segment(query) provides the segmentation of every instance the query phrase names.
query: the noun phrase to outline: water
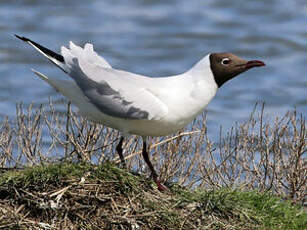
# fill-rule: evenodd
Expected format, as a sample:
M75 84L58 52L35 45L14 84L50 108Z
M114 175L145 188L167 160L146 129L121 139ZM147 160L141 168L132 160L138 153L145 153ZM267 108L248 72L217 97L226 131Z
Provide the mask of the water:
M229 51L248 59L261 59L268 65L264 68L254 69L225 84L208 107L208 121L209 129L214 135L221 124L226 130L236 123L247 120L256 102L265 100L267 116L281 115L294 108L306 115L307 108L307 0L260 0L256 1L236 0L159 1L139 0L126 1L122 0L87 1L79 0L47 0L43 1L33 0L1 0L0 5L0 117L6 116L13 117L15 113L15 105L21 101L25 104L46 104L50 98L54 100L61 98L52 88L31 73L30 68L34 68L48 75L59 76L64 74L28 46L15 38L13 34L24 35L58 52L61 45L67 45L70 40L81 45L87 42L93 43L96 51L103 56L116 68L151 76L160 76L178 74L187 70L202 57L211 52Z

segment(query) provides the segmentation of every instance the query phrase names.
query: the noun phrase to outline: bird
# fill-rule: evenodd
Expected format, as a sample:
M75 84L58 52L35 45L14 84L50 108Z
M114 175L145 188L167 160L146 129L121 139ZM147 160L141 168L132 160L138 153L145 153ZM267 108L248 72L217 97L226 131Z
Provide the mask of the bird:
M214 97L223 84L242 73L255 67L265 66L264 61L254 60L247 61L229 52L217 53L209 53L184 73L172 76L158 77L149 77L114 68L101 56L95 52L92 44L86 43L83 48L70 42L68 47L62 46L59 54L23 36L14 35L19 39L29 44L67 74L71 78L59 79L52 78L32 69L35 74L50 85L78 107L80 114L93 122L102 124L120 131L122 135L117 145L116 150L123 165L125 166L125 161L123 153L123 145L124 137L130 134L141 136L143 144L142 149L142 157L151 171L151 175L159 191L169 190L161 181L150 159L146 140L148 136L165 136L173 133L183 128L196 118L205 108Z

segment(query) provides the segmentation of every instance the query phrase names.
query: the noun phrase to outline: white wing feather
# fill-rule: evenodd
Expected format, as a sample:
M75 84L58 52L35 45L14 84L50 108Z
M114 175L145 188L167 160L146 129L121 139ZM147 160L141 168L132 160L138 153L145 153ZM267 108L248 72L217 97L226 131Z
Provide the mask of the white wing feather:
M94 52L92 45L87 44L84 49L70 42L70 50L62 46L61 53L64 58L66 66L69 70L68 74L75 80L77 84L92 103L96 105L101 111L111 116L129 119L141 119L158 120L164 117L168 112L168 107L145 86L150 86L152 79L148 77L146 77L120 70L112 69L108 63Z

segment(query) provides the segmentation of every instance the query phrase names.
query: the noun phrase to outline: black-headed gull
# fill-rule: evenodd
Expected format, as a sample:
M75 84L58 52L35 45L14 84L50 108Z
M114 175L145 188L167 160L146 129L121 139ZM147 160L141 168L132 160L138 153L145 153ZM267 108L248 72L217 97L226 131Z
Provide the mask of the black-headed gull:
M230 53L212 53L207 55L186 72L175 76L153 78L112 68L108 62L94 51L92 44L87 44L82 48L70 42L69 48L61 46L61 54L56 53L27 38L15 36L31 45L72 78L59 80L50 78L37 71L33 70L39 77L48 83L78 107L82 115L93 121L119 130L125 134L133 134L143 136L143 147L142 154L160 191L168 189L160 183L158 176L150 160L146 144L146 136L164 136L175 132L186 126L205 108L215 95L218 89L227 81L251 68L266 65L261 61L256 60L248 61L244 60ZM123 164L124 160L122 145L124 137L122 136L116 149Z

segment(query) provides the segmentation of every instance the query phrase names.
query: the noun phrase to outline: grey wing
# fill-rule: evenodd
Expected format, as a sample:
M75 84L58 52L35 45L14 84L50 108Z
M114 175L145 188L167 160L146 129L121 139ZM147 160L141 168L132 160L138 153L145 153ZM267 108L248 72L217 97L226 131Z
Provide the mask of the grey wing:
M83 57L90 55L82 55L75 52L73 56L69 50L62 50L62 53L65 59L65 63L69 66L70 71L69 74L75 81L89 101L93 104L102 112L110 116L128 119L139 119L156 120L160 119L166 115L168 111L168 107L156 96L149 90L145 88L143 76L136 77L134 74L110 68L105 68L88 61L88 59ZM79 52L86 52L83 49Z

